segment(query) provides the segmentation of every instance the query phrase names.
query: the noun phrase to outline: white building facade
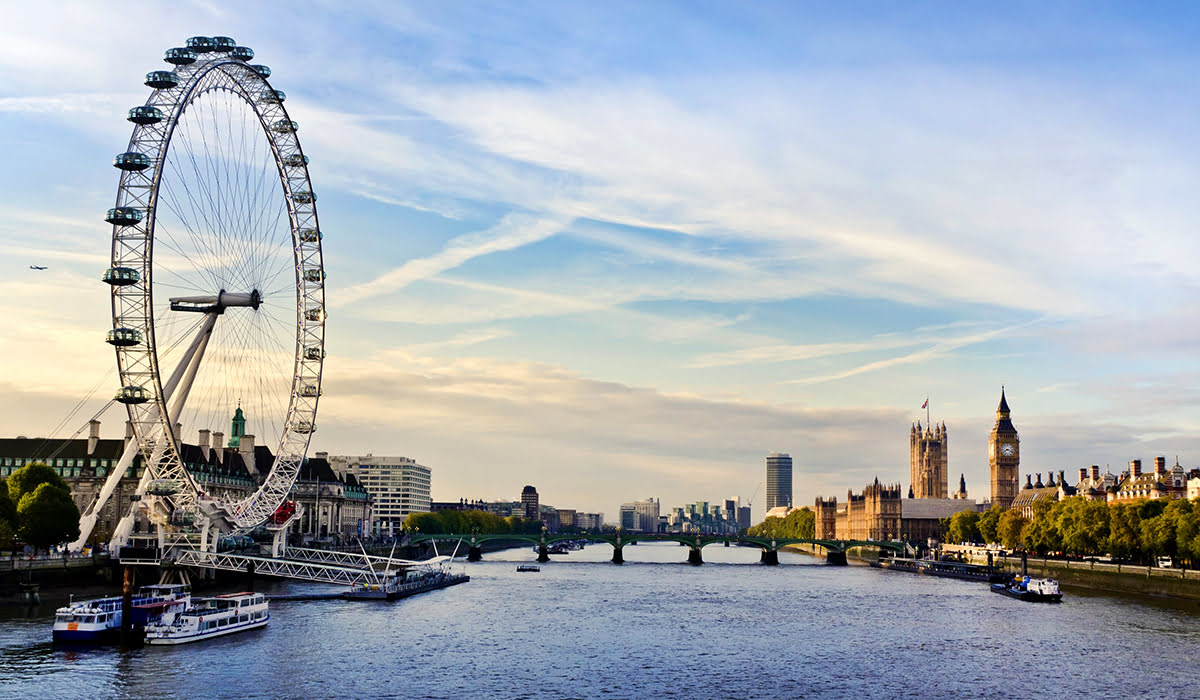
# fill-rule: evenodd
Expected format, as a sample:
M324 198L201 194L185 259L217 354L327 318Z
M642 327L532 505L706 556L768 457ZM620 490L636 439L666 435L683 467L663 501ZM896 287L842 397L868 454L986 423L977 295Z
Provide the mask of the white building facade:
M398 536L402 531L403 521L412 513L431 512L431 469L408 457L375 456L369 453L362 456L329 456L328 461L333 470L341 474L352 474L372 498L370 531L372 535L386 537Z

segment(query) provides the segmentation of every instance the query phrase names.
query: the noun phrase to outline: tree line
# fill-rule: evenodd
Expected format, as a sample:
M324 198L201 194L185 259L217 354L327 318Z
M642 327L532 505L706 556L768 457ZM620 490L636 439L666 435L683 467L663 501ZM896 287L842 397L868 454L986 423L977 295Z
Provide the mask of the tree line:
M52 468L42 463L32 463L17 470L6 479L0 479L0 548L12 548L18 541L38 549L45 549L78 538L80 513L63 478Z
M761 523L747 529L746 534L750 536L763 537L813 539L815 531L815 513L806 506L798 509L794 509L784 518L773 517L767 518Z
M955 514L947 522L947 542L993 542L1011 550L1021 549L1041 555L1056 553L1078 556L1107 555L1140 563L1147 563L1155 558L1168 556L1187 563L1200 562L1200 501L1149 499L1108 503L1073 495L1059 501L1039 500L1032 505L1033 517L1029 520L1016 510L1006 510L996 506L983 513L966 511Z
M403 524L405 530L419 532L425 534L468 534L475 532L482 534L540 534L542 530L542 522L535 520L526 520L518 516L502 517L494 513L475 510L460 511L454 510L443 510L430 513L415 513L408 515Z

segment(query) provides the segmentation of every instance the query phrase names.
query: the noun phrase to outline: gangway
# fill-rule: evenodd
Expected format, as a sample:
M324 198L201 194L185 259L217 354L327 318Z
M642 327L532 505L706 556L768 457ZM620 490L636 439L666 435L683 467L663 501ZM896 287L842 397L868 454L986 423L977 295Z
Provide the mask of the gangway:
M202 551L197 549L177 549L174 561L176 565L240 572L247 572L253 564L253 571L258 574L324 583L339 584L353 586L377 582L378 574L372 569L295 560Z
M338 566L352 566L365 564L371 568L382 566L389 568L401 568L441 563L450 560L450 556L439 556L423 560L412 560L370 555L360 553L312 549L306 548L289 547L285 549L287 559L311 563L320 563Z

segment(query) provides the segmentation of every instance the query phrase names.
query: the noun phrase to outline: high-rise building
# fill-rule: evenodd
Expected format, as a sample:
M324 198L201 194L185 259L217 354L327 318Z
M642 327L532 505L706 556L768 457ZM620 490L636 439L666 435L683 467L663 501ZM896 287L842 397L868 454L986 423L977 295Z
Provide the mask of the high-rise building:
M404 521L410 513L431 512L431 469L407 457L376 456L368 454L363 456L329 456L328 461L331 468L339 474L351 473L370 495L374 505L371 514L371 533L383 536L396 536L401 533Z
M626 503L620 506L620 524L623 529L644 532L657 532L660 518L660 501L655 498L649 498L645 500Z
M1019 437L1010 417L1010 410L1002 387L1002 394L996 414L996 421L990 435L989 444L989 460L991 479L991 503L1009 509L1019 490Z
M769 510L776 507L792 505L792 460L789 454L773 452L766 457L766 509Z
M535 487L531 485L526 485L522 492L521 501L524 508L524 513L523 518L526 520L533 520L535 521L540 519L539 502L539 496Z
M912 496L916 498L948 498L948 433L944 422L938 426L926 426L923 433L919 420L910 430L910 480Z

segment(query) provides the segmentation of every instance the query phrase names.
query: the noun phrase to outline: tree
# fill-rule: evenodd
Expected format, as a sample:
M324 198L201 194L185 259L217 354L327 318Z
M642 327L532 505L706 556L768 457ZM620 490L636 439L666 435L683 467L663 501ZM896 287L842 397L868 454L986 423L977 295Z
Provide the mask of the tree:
M19 506L21 500L26 494L34 492L38 486L44 483L49 483L69 494L71 490L63 478L52 468L43 463L33 462L19 469L7 479L8 492L12 503Z
M978 542L981 538L979 526L980 514L974 511L961 511L949 517L948 536L948 541L952 543L961 543L966 542L971 543Z
M1109 508L1105 503L1076 496L1065 499L1057 504L1053 512L1061 538L1063 551L1080 555L1097 554L1104 550L1109 538Z
M6 481L0 478L0 547L12 547L17 529L17 510L9 495Z
M801 539L812 539L815 534L815 512L807 507L802 507L791 511L785 518L772 517L746 530L749 536L761 537L792 538Z
M1021 513L1015 510L1007 510L1000 516L998 524L998 535L1001 543L1008 549L1015 549L1022 545L1022 534L1028 522Z
M1005 510L998 504L992 506L980 516L977 525L981 537L984 542L989 544L999 542L998 528L998 524L1001 517Z
M24 494L19 503L17 509L20 526L19 534L24 541L38 548L47 548L78 537L80 513L69 492L50 483L41 483L33 492Z
M1118 502L1109 506L1109 534L1107 548L1110 554L1119 558L1141 558L1141 520L1137 502Z

